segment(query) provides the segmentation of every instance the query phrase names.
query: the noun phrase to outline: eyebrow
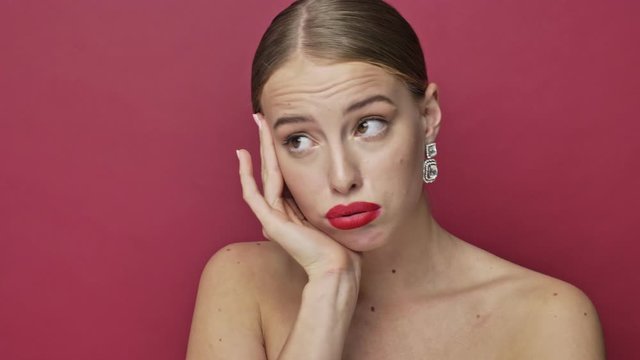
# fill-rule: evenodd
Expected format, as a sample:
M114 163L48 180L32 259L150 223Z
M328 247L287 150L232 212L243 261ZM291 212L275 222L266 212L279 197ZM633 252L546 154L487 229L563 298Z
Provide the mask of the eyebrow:
M375 102L385 102L390 104L396 106L394 102L388 97L383 95L374 95L354 103L347 107L343 113L344 116L351 112L355 111ZM273 128L274 130L281 126L286 124L307 122L312 121L311 119L303 116L285 116L277 119L275 123Z
M343 116L349 113L364 107L372 103L377 102L386 102L394 106L396 105L391 99L386 96L382 95L374 95L357 102L352 104L344 111Z

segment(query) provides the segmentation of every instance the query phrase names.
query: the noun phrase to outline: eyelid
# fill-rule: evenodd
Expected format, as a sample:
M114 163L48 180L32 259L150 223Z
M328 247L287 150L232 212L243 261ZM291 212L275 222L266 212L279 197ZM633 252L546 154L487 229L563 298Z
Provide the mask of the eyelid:
M363 118L357 123L360 124L364 122L372 120L375 120L383 122L387 122L385 119L379 116L371 116Z
M286 144L290 143L293 138L300 137L305 137L309 138L309 136L307 134L303 133L292 133L294 134L287 135L284 140L282 144Z

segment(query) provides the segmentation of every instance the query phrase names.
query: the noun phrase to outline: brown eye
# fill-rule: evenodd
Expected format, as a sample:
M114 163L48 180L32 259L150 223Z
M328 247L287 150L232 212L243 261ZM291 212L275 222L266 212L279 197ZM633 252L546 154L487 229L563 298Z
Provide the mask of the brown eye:
M387 121L380 119L367 119L358 124L356 131L359 135L366 137L372 137L380 134L386 129L387 125Z
M284 144L290 152L301 152L307 150L311 145L311 141L308 137L301 135L292 135L285 140Z
M358 125L357 132L361 134L367 133L366 132L368 128L368 125L366 121L364 122L362 122Z

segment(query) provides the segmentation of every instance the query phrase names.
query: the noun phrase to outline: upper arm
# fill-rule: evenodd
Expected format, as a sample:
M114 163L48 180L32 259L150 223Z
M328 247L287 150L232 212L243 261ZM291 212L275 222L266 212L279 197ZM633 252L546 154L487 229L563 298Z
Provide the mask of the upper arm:
M215 253L207 263L201 274L192 322L187 350L187 360L214 359L240 359L255 360L266 359L261 328L259 307L256 298L253 283L253 273L250 267L254 247L249 247L242 243L235 243L226 246Z
M542 300L529 318L531 322L523 324L522 343L522 359L605 360L605 350L602 330L596 308L584 292L572 285L564 282L560 282L549 288L541 296Z

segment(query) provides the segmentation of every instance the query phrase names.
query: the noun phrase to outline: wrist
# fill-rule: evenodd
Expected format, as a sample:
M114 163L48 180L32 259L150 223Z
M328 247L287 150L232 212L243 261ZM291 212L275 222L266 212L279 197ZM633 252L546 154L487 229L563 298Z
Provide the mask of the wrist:
M359 283L353 271L330 271L315 275L309 275L309 280L305 286L302 293L302 298L311 301L318 301L328 303L335 303L346 306L355 305L358 296L359 288Z

